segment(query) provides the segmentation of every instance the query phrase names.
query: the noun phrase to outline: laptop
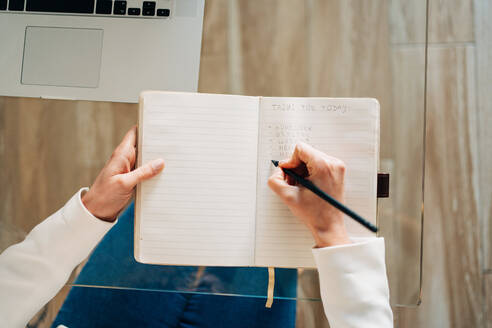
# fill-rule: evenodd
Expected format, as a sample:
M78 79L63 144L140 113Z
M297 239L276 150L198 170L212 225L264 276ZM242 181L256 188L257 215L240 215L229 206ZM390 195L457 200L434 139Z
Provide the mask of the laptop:
M126 102L138 102L139 93L143 90L197 91L204 8L204 0L160 0L150 1L134 0L122 1L100 0L0 0L0 96L36 97L62 99Z

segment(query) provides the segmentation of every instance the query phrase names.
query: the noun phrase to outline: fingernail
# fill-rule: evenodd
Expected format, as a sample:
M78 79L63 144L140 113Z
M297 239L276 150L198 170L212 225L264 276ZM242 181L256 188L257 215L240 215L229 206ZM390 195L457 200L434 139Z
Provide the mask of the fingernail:
M154 171L158 171L162 169L164 166L164 160L162 159L155 159L151 164L152 168Z

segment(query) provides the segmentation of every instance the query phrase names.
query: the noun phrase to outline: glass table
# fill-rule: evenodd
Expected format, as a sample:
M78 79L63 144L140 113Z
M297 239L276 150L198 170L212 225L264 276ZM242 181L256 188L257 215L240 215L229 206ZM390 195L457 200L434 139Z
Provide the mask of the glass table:
M270 96L370 97L378 99L381 105L380 172L390 173L390 197L378 199L377 223L380 228L378 235L385 238L387 269L393 306L415 306L420 304L422 273L423 198L425 169L426 70L427 60L427 0L407 1L377 0L354 2L342 0L271 1L255 0L210 0L206 2L199 87L199 92L210 92ZM124 216L93 253L91 257L74 271L67 285L73 289L121 290L155 293L200 295L216 295L267 300L268 273L266 268L171 267L139 264L133 259L133 217L131 205ZM306 326L322 314L319 290L319 282L316 270L275 269L274 302L292 301L297 309L297 326ZM63 106L79 106L73 110L84 110L105 107L96 103L78 102L74 105L67 102ZM128 104L111 104L115 112L124 107L125 114L133 111L129 120L136 119L137 106L130 108ZM15 230L11 234L25 234L28 230L24 224L14 222ZM86 165L95 171L92 163ZM47 100L29 100L40 102Z
M221 5L210 0L206 7L204 29L200 83L200 92L227 92L252 95L283 96L374 97L381 102L380 172L390 173L390 197L378 199L377 223L380 228L378 235L385 238L387 267L391 292L391 301L393 306L414 306L420 303L421 277L425 133L425 84L427 3L423 0L410 7L393 1L372 1L365 4L347 4L337 1L307 1L301 5L309 18L304 21L291 23L303 29L306 35L295 34L294 28L274 15L269 19L262 16L273 9L243 1L232 1ZM125 218L100 245L113 252L95 252L78 277L69 284L78 287L97 287L168 292L190 293L266 298L268 279L267 269L257 268L169 267L139 264L133 258L133 228L126 225L133 221L132 206L125 213ZM276 269L275 299L320 302L319 283L316 270L303 269L295 270ZM228 82L222 91L210 71L216 65L210 61L220 55L227 56ZM228 39L227 54L221 53L215 47L221 36L218 25L223 24L222 18L216 16L227 6L228 23L224 28ZM416 47L399 44L400 33L410 33L402 29L402 19L414 35ZM292 67L298 60L293 58L294 63L277 63L290 59L289 49L307 56L301 67ZM118 261L103 254L117 252L116 244L126 248L124 253L119 250ZM245 26L243 17L255 17L256 26ZM286 72L271 72L268 63L283 68ZM107 275L96 274L99 266L105 266ZM264 75L248 76L250 70L260 72ZM304 40L298 45L292 45L296 37ZM262 63L258 56L269 53ZM286 89L271 84L285 83ZM303 72L307 77L295 75L296 71ZM257 38L259 30L266 35ZM278 3L280 12L285 5ZM343 16L335 15L334 10ZM313 69L322 70L320 74Z

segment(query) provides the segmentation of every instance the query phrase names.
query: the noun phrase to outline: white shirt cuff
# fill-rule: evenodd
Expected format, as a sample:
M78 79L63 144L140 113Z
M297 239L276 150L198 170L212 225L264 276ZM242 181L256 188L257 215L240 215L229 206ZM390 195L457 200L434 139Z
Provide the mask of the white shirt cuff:
M61 252L68 254L74 260L76 265L85 259L91 251L111 228L116 224L117 220L114 222L108 222L97 218L88 211L83 204L81 198L88 188L82 188L71 198L61 210L62 219L66 226L66 230L72 239L67 239L67 247Z
M316 249L312 250L319 272L321 291L325 312L332 327L392 327L393 321L392 313L389 303L389 291L385 265L385 257L384 238L373 238L353 239L354 243L350 244Z

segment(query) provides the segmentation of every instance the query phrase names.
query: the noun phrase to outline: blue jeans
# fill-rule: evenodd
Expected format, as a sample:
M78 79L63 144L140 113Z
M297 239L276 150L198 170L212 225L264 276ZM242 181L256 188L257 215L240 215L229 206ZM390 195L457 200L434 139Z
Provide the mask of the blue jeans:
M265 308L266 295L268 276L266 268L214 267L201 268L188 266L165 266L141 264L135 261L133 255L133 218L134 208L132 203L120 217L118 222L96 248L76 280L76 285L89 285L101 287L72 287L52 326L63 324L70 328L89 327L261 327L295 327L296 303L297 270L289 269L275 269L275 296L288 299L275 299L272 308ZM212 295L219 293L249 296L234 296ZM118 289L100 288L104 286L121 287Z

